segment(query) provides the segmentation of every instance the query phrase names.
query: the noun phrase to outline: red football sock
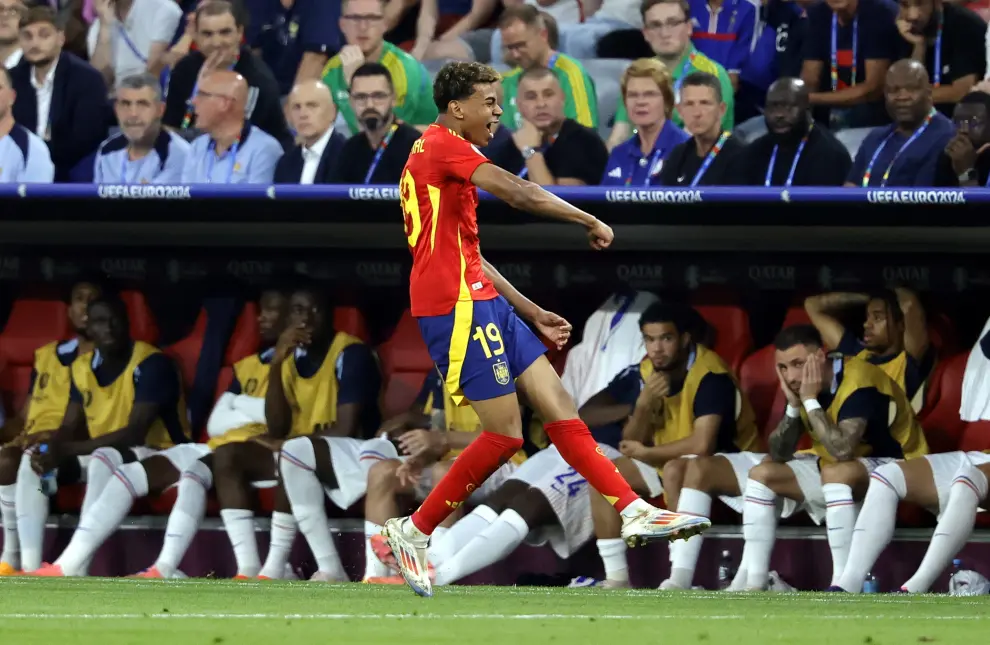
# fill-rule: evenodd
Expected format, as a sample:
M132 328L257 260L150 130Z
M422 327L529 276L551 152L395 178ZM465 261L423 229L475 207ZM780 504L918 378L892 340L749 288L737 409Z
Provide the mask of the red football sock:
M547 423L544 427L547 435L557 448L564 460L580 474L620 512L639 497L631 488L615 466L601 451L586 425L580 418Z
M420 531L428 535L471 495L470 494L478 487L503 464L507 462L523 445L523 439L511 437L487 431L483 431L464 451L457 456L448 472L436 485L416 512L412 515L411 520Z

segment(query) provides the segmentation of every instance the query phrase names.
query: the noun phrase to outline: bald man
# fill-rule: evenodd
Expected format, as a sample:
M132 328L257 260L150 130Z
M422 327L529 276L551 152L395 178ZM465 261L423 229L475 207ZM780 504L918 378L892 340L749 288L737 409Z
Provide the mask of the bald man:
M329 89L321 80L302 82L294 86L288 98L286 108L289 121L297 133L297 144L282 157L275 170L275 184L321 184L330 183L331 174L341 157L341 152L347 140L345 136L334 129L337 111Z
M827 128L813 125L810 109L809 91L805 83L798 78L781 78L771 84L766 97L764 116L768 132L755 140L741 152L735 167L737 174L735 183L752 186L842 186L849 172L852 162L848 151Z
M892 64L886 75L884 91L887 111L894 123L876 128L867 136L857 153L845 185L857 187L933 187L939 157L955 133L951 120L934 110L932 88L926 68L916 60L904 59Z
M182 183L241 184L272 184L276 165L284 151L277 140L248 121L245 115L248 93L247 83L240 74L226 69L204 73L193 101L198 128L205 132L194 140L182 176Z

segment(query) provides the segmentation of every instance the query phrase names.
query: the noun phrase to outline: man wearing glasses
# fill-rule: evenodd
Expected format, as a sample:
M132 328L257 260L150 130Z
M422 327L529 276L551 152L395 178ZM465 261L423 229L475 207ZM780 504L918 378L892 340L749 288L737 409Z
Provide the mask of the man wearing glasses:
M343 0L340 24L346 43L339 54L331 59L323 71L323 80L330 88L334 101L352 133L359 133L363 128L358 114L352 106L352 80L358 68L367 63L378 63L385 68L395 89L391 100L397 119L413 125L428 125L436 119L438 112L433 102L431 78L422 64L409 54L384 40L385 26L383 0Z
M349 139L339 155L346 163L337 164L330 183L351 184L382 184L397 185L413 145L421 135L420 131L413 127L397 121L396 93L388 68L379 63L365 63L354 72L351 81L348 109L358 118L360 131Z
M23 52L19 43L19 23L21 15L26 10L22 0L0 0L0 59L6 68L10 69L20 62Z

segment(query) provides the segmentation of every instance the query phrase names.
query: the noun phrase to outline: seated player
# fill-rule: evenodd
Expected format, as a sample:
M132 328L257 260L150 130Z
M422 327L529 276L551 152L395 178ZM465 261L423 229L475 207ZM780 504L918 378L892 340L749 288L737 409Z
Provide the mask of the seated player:
M384 577L388 574L371 549L372 537L380 535L382 523L399 513L398 497L414 498L417 502L424 500L435 484L449 469L454 458L481 433L481 423L472 409L455 405L438 372L434 370L427 374L422 389L412 410L386 422L381 431L396 439L406 456L402 459L390 459L374 465L369 472L367 494L365 498L366 580ZM503 483L525 459L525 453L520 451L471 494L467 501L471 506L481 503ZM439 541L447 530L462 516L455 511L434 532L434 541Z
M987 499L990 470L990 453L973 451L957 452L926 455L925 459L901 461L879 467L873 472L861 512L857 520L847 563L836 584L829 591L860 592L866 577L881 553L893 537L898 505L902 500L923 506L938 515L939 520L921 564L912 577L899 588L901 592L926 593L971 536L980 503Z
M59 483L82 482L85 468L86 495L97 500L121 465L141 459L159 451L181 460L187 459L187 451L173 448L189 441L186 409L178 373L171 361L152 345L130 339L128 314L123 301L103 295L90 303L87 318L87 333L96 349L72 363L70 401L60 428L47 442L30 449L30 459L22 458L17 485L18 524L25 572L31 572L32 559L40 557L48 503L41 481L41 476L55 471ZM43 576L63 576L59 565L45 565L33 573ZM96 503L92 501L83 517L92 513ZM77 565L85 572L88 561ZM127 482L134 489L138 482Z
M897 459L918 457L929 453L925 437L904 391L878 367L858 358L838 356L826 358L820 335L812 326L798 325L781 330L774 343L777 371L787 403L786 414L768 440L770 459L751 468L744 490L743 518L745 546L740 566L747 590L762 590L767 586L769 565L776 532L778 496L782 498L785 517L801 506L817 524L824 518L833 562L833 582L837 581L846 563L860 499L864 497L871 474L877 467ZM813 449L795 454L796 446L804 433L811 434Z
M244 358L234 366L235 379L228 391L218 401L208 422L208 432L218 437L207 444L195 443L182 444L133 463L121 464L92 507L92 512L83 512L77 530L65 551L53 564L66 576L86 575L86 566L98 549L124 521L135 500L148 495L158 495L181 481L184 472L202 490L201 505L205 513L206 493L198 484L202 481L211 481L212 450L221 445L224 431L230 430L228 441L243 441L252 435L264 433L263 396L267 383L269 352ZM259 330L263 340L279 333L283 324L286 299L279 291L266 291L260 298ZM184 526L171 527L171 520L166 532L166 542L174 542L188 537L183 555L196 530L186 531ZM178 516L194 502L185 490L190 484L180 487L181 504L178 498L172 515ZM165 567L169 577L175 572L175 566ZM241 395L243 382L246 393Z
M829 293L807 298L805 308L827 347L831 347L845 355L859 357L878 366L905 390L916 413L924 403L924 385L930 375L935 362L935 351L930 342L924 310L916 294L906 288L897 288L895 292L887 291L872 295L853 293ZM866 317L862 342L835 317L836 312L855 305L865 305Z
M562 559L569 558L592 537L591 493L586 479L564 461L557 449L552 446L538 452L517 468L500 487L472 511L431 543L429 550L430 573L434 584L440 586L450 584L500 561L512 553L523 542L539 547L549 542L556 555ZM398 567L382 536L374 536L375 552L383 564L397 571ZM370 578L367 582L385 584L404 584L403 577L397 576ZM599 442L599 448L608 458L617 458L622 455L612 446Z
M15 439L0 449L0 518L3 524L3 549L0 555L0 577L19 573L21 559L16 506L16 483L19 465L25 451L40 443L45 443L58 428L65 415L71 384L70 366L77 357L92 352L93 344L87 335L86 320L89 303L100 295L100 288L92 281L79 281L72 287L67 312L69 321L77 337L63 342L51 342L36 350L28 399L17 417L9 419L7 424L16 435ZM44 504L43 517L47 517L47 496L39 502ZM31 556L40 564L40 552Z
M607 388L590 399L581 409L582 416L592 428L614 423L624 423L619 449L624 455L614 460L617 468L638 494L648 497L658 497L666 486L679 488L684 469L682 457L753 450L759 440L753 411L729 368L717 354L695 340L703 332L693 320L696 314L693 309L655 303L642 312L640 323L647 355L640 364L629 367L617 376ZM629 586L625 543L620 537L619 517L602 496L592 493L591 498L598 548L606 570L605 587ZM671 543L672 554L686 545ZM693 511L693 515L707 517L709 512ZM660 475L665 475L662 487ZM671 507L677 503L668 499Z
M278 340L270 368L282 377L269 380L265 400L266 433L243 443L230 444L214 455L214 478L223 521L234 549L238 578L254 578L261 570L254 525L252 483L278 480L277 457L286 440L306 435L338 437L368 437L378 428L380 377L373 354L358 338L332 329L332 312L320 290L310 286L295 289L289 301L288 326ZM265 568L265 577L280 577L294 539L297 521L282 482L278 487L272 525L271 545ZM321 466L321 474L330 490L344 486L337 500L363 496L366 473L356 464L361 452L352 444L335 444L333 455L347 458ZM315 579L343 579L344 574L332 542L315 555L323 561ZM328 443L315 441L307 453L304 443L292 442L294 449L283 458L293 459L298 467L308 467ZM300 512L304 531L311 515ZM309 498L300 498L299 503L306 505ZM342 469L339 477L332 471Z

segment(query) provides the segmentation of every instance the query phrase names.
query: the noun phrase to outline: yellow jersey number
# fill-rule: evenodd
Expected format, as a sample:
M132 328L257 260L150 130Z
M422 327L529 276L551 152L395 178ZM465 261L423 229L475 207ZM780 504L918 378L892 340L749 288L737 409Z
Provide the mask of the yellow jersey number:
M500 331L495 323L489 322L484 329L478 325L471 339L479 342L487 359L504 354L504 343L501 336Z
M423 231L423 223L416 183L410 171L406 170L403 174L400 181L400 202L404 218L405 233L409 247L415 247ZM440 190L436 187L428 184L426 188L432 212L430 236L430 247L432 252L434 246L440 203Z

